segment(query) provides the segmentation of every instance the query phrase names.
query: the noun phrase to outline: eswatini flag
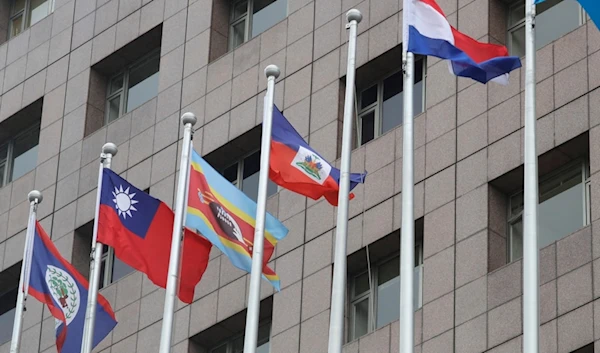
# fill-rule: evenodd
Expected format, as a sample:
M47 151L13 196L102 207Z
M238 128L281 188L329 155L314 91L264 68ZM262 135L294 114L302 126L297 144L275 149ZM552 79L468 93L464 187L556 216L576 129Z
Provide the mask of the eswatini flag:
M272 181L282 187L315 200L324 197L332 205L337 206L338 200L340 176L340 170L334 167L310 147L283 115L275 105L273 111L273 119L269 176ZM364 183L366 173L350 173L350 190L354 189L359 183ZM354 194L350 193L350 199L354 198Z
M257 204L239 189L217 172L199 155L192 150L188 204L186 219L186 227L201 234L217 247L229 258L233 265L244 271L251 272L251 268L255 228L255 219ZM274 251L275 244L287 235L288 229L274 217L267 212L265 222L263 254L263 278L267 279L277 290L281 289L279 278L275 272L266 265Z

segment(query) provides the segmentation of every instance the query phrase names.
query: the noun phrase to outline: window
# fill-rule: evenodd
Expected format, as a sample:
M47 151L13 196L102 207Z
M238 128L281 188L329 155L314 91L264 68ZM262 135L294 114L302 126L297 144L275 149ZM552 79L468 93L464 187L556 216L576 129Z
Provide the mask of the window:
M541 179L539 186L538 228L540 249L568 235L589 224L589 200L590 194L589 167L587 163L576 161ZM523 225L522 221L523 205L523 193L522 191L510 197L508 226L509 238L509 260L514 261L520 259L523 253Z
M11 12L9 33L9 37L13 37L16 36L29 27L40 21L54 11L55 1L53 0L13 0L11 7Z
M155 51L126 68L124 71L112 77L108 85L106 115L106 123L110 123L126 113L131 111L154 97L158 94L160 51Z
M230 50L234 49L243 43L257 36L283 19L287 16L287 0L237 0L232 3L231 9L229 41Z
M0 273L0 345L11 340L12 336L12 330L14 321L16 304L18 292L18 285L20 276L21 262L18 263Z
M256 201L258 193L258 189L260 165L260 151L256 151L248 156L225 168L222 173L225 178L244 192L247 196ZM277 185L270 180L268 180L267 197L274 195L277 191Z
M189 349L190 352L214 353L243 353L244 336L247 310L243 310L217 323L201 332L190 332ZM273 297L269 296L261 301L258 315L259 317L259 322L257 346L257 353L270 353L270 336L272 316L273 301Z
M114 249L108 246L103 246L103 253L101 261L100 277L99 288L103 288L115 282L131 273L135 271L133 268L123 262L115 256Z
M19 134L13 139L6 142L0 146L0 187L4 186L12 181L17 179L35 168L37 164L37 159L40 129L40 125L38 124Z
M209 353L242 353L244 344L244 334L242 333L226 341L219 344L215 347L209 350ZM256 353L270 353L270 330L271 326L270 322L268 323L263 323L259 326L258 333L258 337Z
M591 343L572 352L573 353L594 353L594 343Z
M365 89L361 91L358 96L358 119L359 133L358 140L361 145L366 143L374 139L388 131L402 124L403 120L403 72L400 70ZM414 112L415 116L424 111L424 73L425 67L423 58L418 58L415 62L415 78L413 102Z
M535 20L536 34L536 50L541 48L553 41L570 32L578 27L583 23L584 15L581 7L575 0L548 0L536 6L536 16ZM509 8L508 29L508 43L511 54L517 56L521 57L525 55L525 6L523 1L517 1L514 5Z
M350 308L349 313L350 317L349 332L349 341L357 339L364 335L399 319L400 309L399 305L400 285L400 260L398 247L399 243L399 232L395 233L371 245L374 249L370 251L369 246L365 248L366 258L371 259L366 269L349 275L349 302ZM422 276L423 272L422 221L415 228L416 239L415 246L415 270L414 305L415 311L422 306ZM376 254L382 254L382 248L389 248L395 246L396 250L382 258ZM384 243L376 244L383 241Z
M76 229L73 244L73 252L72 265L85 277L89 278L90 255L94 220L91 220L82 226ZM103 251L100 266L100 275L99 288L103 288L135 271L134 269L123 262L115 256L114 249L103 244Z

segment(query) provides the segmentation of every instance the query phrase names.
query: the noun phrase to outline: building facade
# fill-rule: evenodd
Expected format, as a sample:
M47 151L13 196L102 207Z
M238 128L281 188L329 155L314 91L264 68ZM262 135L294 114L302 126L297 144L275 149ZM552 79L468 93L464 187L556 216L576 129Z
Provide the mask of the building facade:
M100 149L109 140L119 147L111 167L132 183L172 206L182 137L181 114L191 111L198 117L194 137L194 149L250 197L256 197L263 97L266 87L265 66L275 63L282 70L275 91L275 103L305 139L328 160L339 163L347 54L346 11L354 7L364 14L358 27L355 120L352 171L369 171L365 184L357 187L350 205L345 353L398 353L399 235L401 220L402 131L402 74L401 70L402 0L0 0L0 352L8 352L28 211L27 193L35 187L45 195L37 215L62 254L87 277ZM415 84L415 353L513 353L522 352L522 227L524 70L513 71L509 86L484 85L450 75L447 64L435 58L417 57ZM549 0L537 8L537 142L540 166L540 353L600 352L600 252L600 33L574 0ZM337 211L324 200L308 200L272 184L269 188L268 211L289 227L289 236L279 243L270 263L282 279L279 293L263 280L259 353L326 353ZM249 275L233 267L215 248L192 305L177 303L173 353L239 353L242 348ZM94 351L104 353L158 352L165 291L117 259L111 249L105 248L101 292L114 307L119 325ZM461 31L481 41L506 44L514 55L524 55L524 1L494 0L438 0L451 23ZM27 302L21 353L55 353L54 318L33 298Z

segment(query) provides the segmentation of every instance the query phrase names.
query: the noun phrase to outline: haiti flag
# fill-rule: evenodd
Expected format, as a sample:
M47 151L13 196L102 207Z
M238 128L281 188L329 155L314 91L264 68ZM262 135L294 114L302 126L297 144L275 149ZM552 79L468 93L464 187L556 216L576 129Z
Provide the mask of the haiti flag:
M189 186L188 206L186 220L186 227L195 230L220 249L231 261L233 265L247 272L251 272L252 254L256 219L255 219L257 204L246 195L217 172L193 150L192 152ZM273 253L275 244L287 235L288 229L274 217L267 213L265 223L265 238L263 254L263 278L267 279L276 289L280 290L279 278L274 271L266 265Z
M334 167L310 147L278 109L274 105L269 177L275 183L284 188L315 200L324 197L332 206L337 206L338 202L340 175L340 170ZM350 190L354 189L359 183L364 183L366 173L350 173ZM350 199L354 198L354 194L350 193Z
M163 202L136 188L127 181L109 169L103 169L100 206L98 225L98 241L114 248L116 256L131 267L146 274L153 283L162 288L166 288L174 218L174 212ZM193 300L195 287L201 279L207 267L211 248L210 242L186 229L184 237L179 282L178 298L183 302L191 304Z
M63 352L67 353L80 352L81 348L88 296L88 281L68 262L62 257L51 240L37 221L36 223L33 245L30 280L28 293L41 302L46 304L49 310L56 320L56 344L59 353ZM93 347L97 346L112 330L117 324L114 313L109 303L102 295L98 294L98 304L96 310L96 320L93 341Z

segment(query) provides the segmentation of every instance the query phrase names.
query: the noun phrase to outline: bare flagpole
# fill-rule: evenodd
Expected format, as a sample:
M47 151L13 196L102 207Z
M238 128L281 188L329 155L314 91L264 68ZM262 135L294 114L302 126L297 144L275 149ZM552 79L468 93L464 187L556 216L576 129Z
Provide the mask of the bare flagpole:
M412 0L404 0L403 21L403 64L404 78L403 85L404 89L403 96L403 153L402 192L402 217L400 246L401 250L400 259L400 298L399 349L400 353L414 353L414 265L415 261L414 226L414 127L413 97L414 79L414 54L408 51L409 33L407 16L412 16Z
M346 289L347 254L347 236L350 178L354 97L356 57L357 25L362 21L362 13L356 9L350 9L346 15L348 23L345 27L349 30L348 53L343 125L341 165L340 170L340 181L338 201L338 208L335 245L334 270L332 289L328 353L342 353L344 333L344 313Z
M36 190L32 190L28 195L28 199L30 203L30 209L22 262L17 301L10 349L10 353L18 353L20 346L24 312L26 311L26 302L29 283L32 250L33 248L33 241L35 230L35 226L37 218L37 206L42 202L43 198L42 193Z
M93 228L92 247L89 278L89 290L81 349L81 353L91 353L93 346L93 339L95 324L97 298L99 289L100 273L100 268L104 244L97 242L98 221L100 206L100 200L102 184L103 168L110 168L112 159L117 154L118 150L116 145L109 142L102 147L102 152L100 156L101 164L100 162L97 189L97 195L94 224Z
M413 96L414 74L414 53L404 51L404 86L403 138L402 204L401 244L400 267L400 326L399 345L401 353L410 353L414 352L414 252L415 248L414 239L414 166L413 158L414 154L413 128Z
M248 305L244 343L244 353L255 353L257 348L260 302L260 292L263 264L264 232L265 231L266 209L269 166L273 111L274 107L275 80L280 76L280 69L275 65L270 65L265 68L265 74L267 78L267 89L264 101L260 162L259 183L257 201L257 206L250 281L248 300Z
M179 172L175 205L175 216L172 234L172 238L167 283L166 288L162 326L159 353L170 353L173 328L174 312L176 301L179 281L178 280L180 269L180 257L183 240L184 219L187 207L187 196L189 170L193 131L193 127L197 121L196 115L189 112L182 115L181 120L184 126L184 130L182 150Z
M524 199L523 222L523 328L524 335L523 340L523 352L532 353L539 353L539 255L538 232L538 164L536 146L536 92L535 69L536 54L535 41L535 16L536 8L533 0L525 0L526 18L525 22L526 48L525 83L524 160Z

